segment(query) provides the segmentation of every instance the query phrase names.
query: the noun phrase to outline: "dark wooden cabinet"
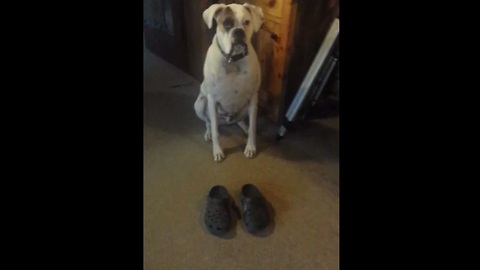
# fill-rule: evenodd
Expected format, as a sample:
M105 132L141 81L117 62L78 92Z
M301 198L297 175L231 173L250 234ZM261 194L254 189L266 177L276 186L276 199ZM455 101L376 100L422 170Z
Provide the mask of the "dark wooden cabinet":
M186 49L184 28L185 21L183 15L183 1L173 0L144 0L144 31L145 45L150 51L188 73L187 58L185 54Z

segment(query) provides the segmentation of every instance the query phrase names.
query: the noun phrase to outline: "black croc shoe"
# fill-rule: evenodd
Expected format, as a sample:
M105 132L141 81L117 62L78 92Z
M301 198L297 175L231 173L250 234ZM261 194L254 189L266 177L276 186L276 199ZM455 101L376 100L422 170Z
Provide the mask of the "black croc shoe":
M243 218L243 222L247 231L253 234L264 230L269 224L269 218L265 199L257 187L251 184L247 184L242 187L241 194L242 214Z
M225 187L217 185L212 187L208 195L207 200L207 204L204 219L205 224L207 229L214 235L221 236L229 232L232 226L232 217L230 212L232 203L231 197L228 193Z

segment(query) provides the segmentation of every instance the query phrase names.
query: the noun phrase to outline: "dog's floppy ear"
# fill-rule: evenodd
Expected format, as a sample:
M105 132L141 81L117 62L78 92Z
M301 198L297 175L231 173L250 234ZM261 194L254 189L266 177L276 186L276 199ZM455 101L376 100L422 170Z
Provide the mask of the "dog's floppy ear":
M255 33L256 32L259 30L263 23L263 16L264 16L262 8L249 4L246 4L248 3L242 5L251 13L252 17L252 22L254 29Z
M224 4L213 4L207 9L203 12L203 18L209 29L212 27L213 21L213 20L216 16L226 5Z

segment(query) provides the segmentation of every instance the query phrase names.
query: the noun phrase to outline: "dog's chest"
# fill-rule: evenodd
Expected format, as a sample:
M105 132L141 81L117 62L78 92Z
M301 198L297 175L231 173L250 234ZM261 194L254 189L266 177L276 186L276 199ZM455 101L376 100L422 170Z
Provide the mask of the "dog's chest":
M234 63L227 63L223 64L223 70L227 76L230 75L237 75L237 76L242 74L242 73L246 74L246 70L243 70L242 72L240 65L238 65Z
M258 80L254 73L233 64L234 65L228 65L224 68L232 71L228 72L217 74L216 79L212 84L211 91L216 101L220 103L225 110L233 113L239 111L247 105L253 94L258 88Z

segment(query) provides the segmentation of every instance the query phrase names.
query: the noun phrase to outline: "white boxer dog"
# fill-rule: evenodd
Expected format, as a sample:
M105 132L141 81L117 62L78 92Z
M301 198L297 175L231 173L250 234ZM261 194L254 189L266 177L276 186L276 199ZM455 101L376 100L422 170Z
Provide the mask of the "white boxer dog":
M238 124L248 136L246 147L244 153L246 157L251 158L256 155L256 127L258 92L261 81L261 71L259 61L251 43L252 34L258 31L263 23L263 12L261 8L248 4L232 4L228 5L222 4L214 4L203 12L203 18L210 29L214 19L217 23L216 33L207 52L204 68L204 80L201 85L200 92L194 106L197 116L206 123L206 131L204 137L206 141L212 141L213 147L213 157L215 161L221 161L225 157L219 141L218 125ZM249 118L249 126L244 122L248 114Z

